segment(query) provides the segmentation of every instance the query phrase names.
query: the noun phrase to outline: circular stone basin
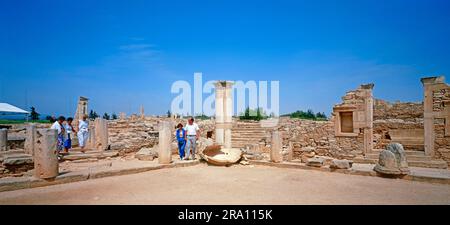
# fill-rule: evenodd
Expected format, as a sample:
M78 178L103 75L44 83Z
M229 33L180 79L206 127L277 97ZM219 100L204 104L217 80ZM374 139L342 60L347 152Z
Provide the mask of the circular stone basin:
M242 155L243 154L241 150L237 149L229 148L223 148L222 150L221 146L217 145L212 145L214 146L209 146L205 148L201 154L201 157L206 161L211 164L219 166L227 166L236 163L241 159Z

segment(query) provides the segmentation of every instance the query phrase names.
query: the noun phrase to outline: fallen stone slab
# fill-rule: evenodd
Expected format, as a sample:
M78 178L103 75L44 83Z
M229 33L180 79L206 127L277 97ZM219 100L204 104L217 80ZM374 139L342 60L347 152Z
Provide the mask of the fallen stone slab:
M152 148L148 148L146 147L142 148L135 154L135 158L136 158L142 161L152 161L156 158L158 157L158 153L157 146L156 146Z
M311 158L307 159L307 163L306 164L307 166L318 167L322 167L324 165L324 161L326 161L322 158L314 157L315 158Z
M320 158L324 160L324 163L322 164L327 165L331 165L331 164L334 159L334 158L326 156L317 156L315 157Z
M349 160L341 160L335 159L331 161L330 168L333 169L348 169L352 167L352 162Z

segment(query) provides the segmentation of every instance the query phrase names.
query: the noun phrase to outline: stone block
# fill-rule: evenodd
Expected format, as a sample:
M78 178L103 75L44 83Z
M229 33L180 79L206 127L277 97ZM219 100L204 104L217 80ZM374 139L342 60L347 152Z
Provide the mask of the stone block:
M136 158L143 161L152 161L156 158L158 157L158 146L154 146L153 148L142 148L135 154L135 158Z
M324 160L325 159L321 158L313 157L315 158L311 158L307 159L307 166L318 167L322 167L324 164Z
M343 160L333 159L330 165L331 170L332 169L348 169L352 167L352 161L348 160Z

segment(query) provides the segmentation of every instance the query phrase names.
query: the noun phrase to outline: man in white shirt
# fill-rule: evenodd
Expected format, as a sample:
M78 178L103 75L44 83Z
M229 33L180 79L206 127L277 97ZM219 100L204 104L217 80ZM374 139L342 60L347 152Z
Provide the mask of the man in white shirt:
M65 129L63 124L65 120L65 117L61 116L60 116L56 122L51 126L51 129L57 130L58 135L57 136L57 146L58 152L62 150L63 150L64 146L64 139Z
M185 152L185 159L189 159L190 153L192 147L192 157L194 161L196 158L195 153L196 155L196 142L197 140L200 136L200 131L199 126L195 123L194 122L194 118L192 117L188 120L188 124L185 127L187 139L186 147Z

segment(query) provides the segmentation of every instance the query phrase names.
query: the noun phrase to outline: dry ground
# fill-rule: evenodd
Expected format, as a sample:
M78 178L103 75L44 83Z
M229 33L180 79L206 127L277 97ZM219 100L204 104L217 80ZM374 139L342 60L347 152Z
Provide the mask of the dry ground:
M0 204L450 204L450 185L435 184L361 176L294 169L285 169L257 166L253 167L235 166L229 168L209 166L204 164L193 167L166 169L131 175L104 178L80 182L30 189L7 192L0 192Z

